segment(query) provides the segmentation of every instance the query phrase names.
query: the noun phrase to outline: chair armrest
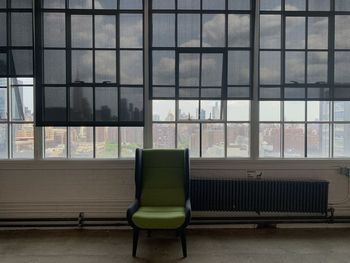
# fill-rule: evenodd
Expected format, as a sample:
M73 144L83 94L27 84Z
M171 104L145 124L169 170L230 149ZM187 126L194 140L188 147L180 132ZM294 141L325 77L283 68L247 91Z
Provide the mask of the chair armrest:
M132 221L132 217L134 213L138 210L140 205L138 200L134 200L128 207L127 212L127 219L130 225L134 227L134 225Z

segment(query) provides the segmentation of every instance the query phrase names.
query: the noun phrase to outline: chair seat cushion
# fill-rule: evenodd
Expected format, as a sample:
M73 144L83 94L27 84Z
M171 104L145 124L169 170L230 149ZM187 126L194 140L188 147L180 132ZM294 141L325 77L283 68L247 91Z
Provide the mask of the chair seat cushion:
M138 227L144 229L176 229L180 227L185 221L185 211L184 207L180 207L174 206L170 207L162 206L141 206L135 213L132 217L133 223Z

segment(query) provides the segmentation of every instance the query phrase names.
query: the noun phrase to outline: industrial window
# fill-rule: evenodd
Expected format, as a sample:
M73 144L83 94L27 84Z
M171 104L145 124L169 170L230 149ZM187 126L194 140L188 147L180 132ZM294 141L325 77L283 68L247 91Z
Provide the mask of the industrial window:
M34 103L33 96L33 78L0 78L0 159L34 159L34 146L33 103Z
M196 157L250 157L250 101L252 94L252 70L253 4L249 1L178 1L153 1L151 29L152 35L151 54L152 84L151 99L153 99L153 148L180 148L189 147L191 156Z
M259 67L260 81L259 91L260 103L260 123L259 128L260 136L259 157L314 158L350 157L349 149L350 135L348 120L349 110L350 90L349 86L350 62L348 39L348 23L350 10L345 1L316 0L300 1L291 0L279 1L267 1L262 0L260 4L260 63Z
M136 147L173 148L190 148L191 157L264 159L271 158L350 158L350 44L349 40L350 4L343 0L91 0L52 0L31 1L0 0L0 159L75 159L132 158Z
M34 127L33 123L34 119L33 112L34 101L33 96L33 12L31 0L18 1L10 0L6 0L0 1L0 159L30 159L34 158Z

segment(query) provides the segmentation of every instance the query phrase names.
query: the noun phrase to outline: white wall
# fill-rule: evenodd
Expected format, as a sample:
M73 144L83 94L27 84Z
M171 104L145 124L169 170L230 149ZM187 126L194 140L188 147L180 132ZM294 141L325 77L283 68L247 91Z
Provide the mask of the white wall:
M82 211L89 217L124 217L127 205L133 199L134 191L133 161L99 161L95 160L87 161L70 161L1 161L0 166L0 218L57 217L76 217ZM220 160L191 160L191 173L193 177L200 176L223 176L227 177L246 176L247 170L263 170L263 177L300 178L326 179L330 181L330 203L340 203L332 206L336 208L336 215L350 215L349 181L347 177L339 173L340 166L350 166L350 161L332 160L317 161L309 160L298 161L290 160L266 161L252 161L244 160L240 161Z

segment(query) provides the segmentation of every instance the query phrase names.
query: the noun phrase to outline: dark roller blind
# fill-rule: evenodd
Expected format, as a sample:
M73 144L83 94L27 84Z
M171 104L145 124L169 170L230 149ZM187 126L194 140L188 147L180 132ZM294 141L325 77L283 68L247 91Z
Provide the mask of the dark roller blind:
M33 5L33 1L29 0L15 1L17 0L2 0L0 3L0 77L33 77Z
M36 16L37 36L36 34L37 77L36 81L37 87L37 113L36 125L43 126L143 126L144 120L144 111L143 106L144 96L143 43L143 4L141 0L136 1L108 0L80 0L58 1L45 0L37 2L36 11L41 15Z
M151 16L151 75L151 99L252 99L252 59L254 6L255 1L239 0L222 0L218 1L206 0L153 0Z
M274 1L263 1L260 10L260 29L259 96L260 100L350 100L350 44L349 40L350 6L343 1L318 0L298 1L294 0Z

